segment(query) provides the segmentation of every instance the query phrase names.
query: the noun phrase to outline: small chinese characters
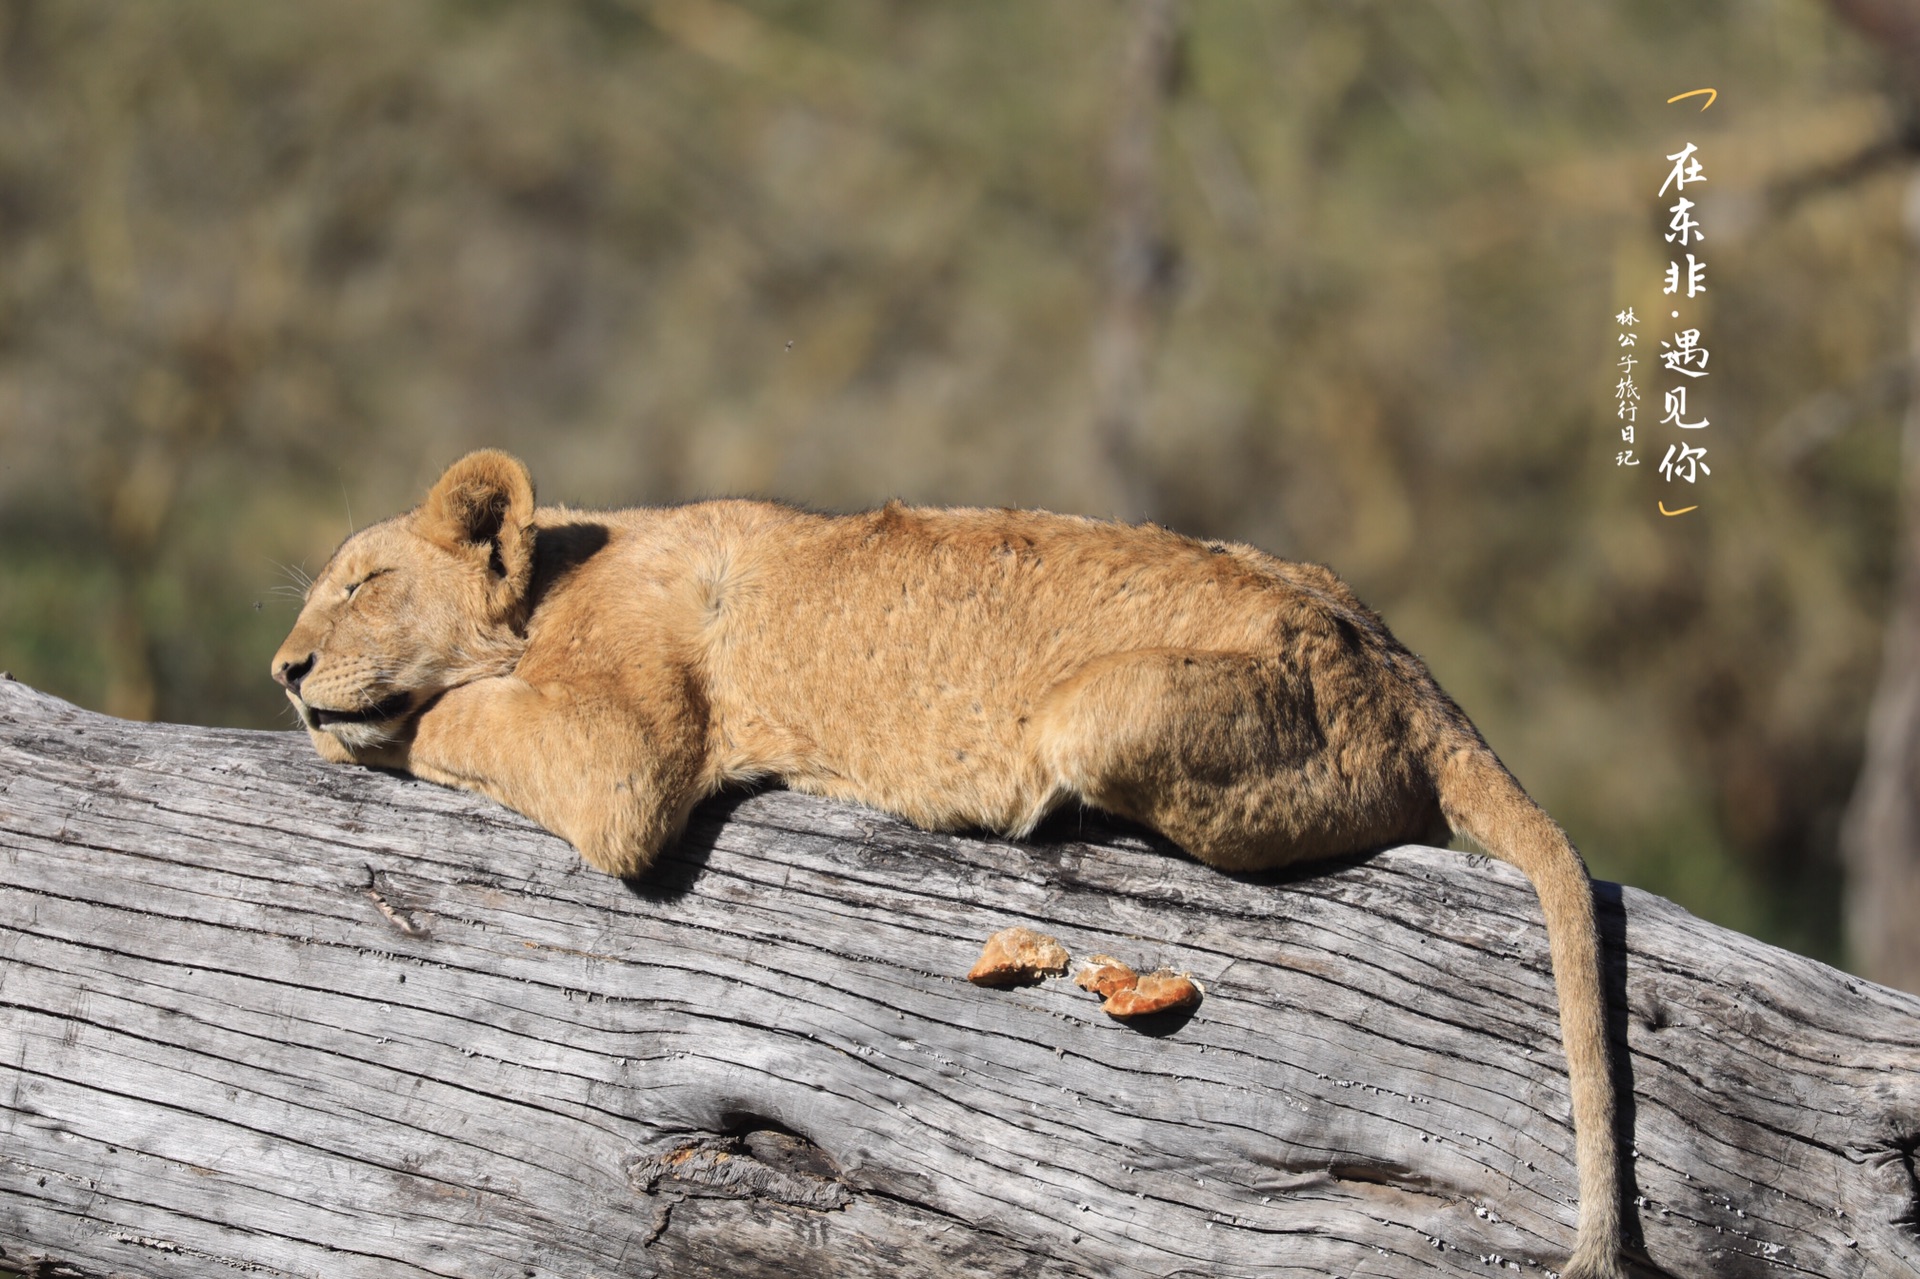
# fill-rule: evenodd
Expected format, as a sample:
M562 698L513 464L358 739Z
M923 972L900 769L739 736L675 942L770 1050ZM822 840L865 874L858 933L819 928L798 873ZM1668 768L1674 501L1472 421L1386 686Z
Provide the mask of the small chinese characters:
M1621 375L1615 386L1616 417L1620 423L1620 440L1629 447L1617 452L1616 466L1636 466L1640 464L1633 452L1635 429L1640 396L1631 372L1640 362L1632 355L1637 343L1637 336L1632 330L1640 322L1630 306L1615 316L1616 323L1622 330L1616 335L1620 353L1616 363Z

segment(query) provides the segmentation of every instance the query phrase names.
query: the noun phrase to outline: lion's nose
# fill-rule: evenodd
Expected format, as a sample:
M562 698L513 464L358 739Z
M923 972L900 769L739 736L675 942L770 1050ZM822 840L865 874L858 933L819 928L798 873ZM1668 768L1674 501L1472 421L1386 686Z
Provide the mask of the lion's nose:
M305 658L297 662L285 661L278 663L273 673L275 680L291 691L297 693L301 682L312 669L316 655L310 652Z

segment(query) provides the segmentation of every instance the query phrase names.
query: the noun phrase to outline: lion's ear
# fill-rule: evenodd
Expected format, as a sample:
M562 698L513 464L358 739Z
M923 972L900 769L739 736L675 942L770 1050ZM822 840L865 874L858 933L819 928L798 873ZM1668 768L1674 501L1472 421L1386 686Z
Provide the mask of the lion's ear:
M495 449L472 452L453 463L436 483L418 512L417 530L429 540L453 552L482 560L489 569L493 602L505 612L524 596L532 574L534 539L534 491L529 471L518 459Z

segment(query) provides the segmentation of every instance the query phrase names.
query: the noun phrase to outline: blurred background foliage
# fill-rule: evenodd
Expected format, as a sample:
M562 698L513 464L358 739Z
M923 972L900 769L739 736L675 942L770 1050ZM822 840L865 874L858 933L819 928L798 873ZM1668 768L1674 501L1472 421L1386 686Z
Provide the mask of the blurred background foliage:
M753 493L848 509L890 498L1112 513L1121 505L1096 443L1093 341L1108 288L1106 159L1134 11L1118 3L640 0L245 3L0 2L0 668L82 704L134 717L289 728L266 662L297 610L286 565L316 569L353 524L409 506L455 454L491 443L527 457L548 501L613 505ZM1781 0L1492 6L1477 0L1211 0L1186 6L1151 141L1167 299L1144 367L1139 453L1162 523L1335 565L1431 666L1601 873L1669 895L1709 918L1840 961L1836 828L1857 768L1893 558L1907 297L1900 165L1878 162L1906 127L1877 56L1816 3ZM1705 337L1712 474L1691 517L1660 518L1662 430L1642 416L1639 469L1614 466L1615 312L1661 317L1665 156L1691 140L1704 160ZM1711 84L1712 110L1665 98Z

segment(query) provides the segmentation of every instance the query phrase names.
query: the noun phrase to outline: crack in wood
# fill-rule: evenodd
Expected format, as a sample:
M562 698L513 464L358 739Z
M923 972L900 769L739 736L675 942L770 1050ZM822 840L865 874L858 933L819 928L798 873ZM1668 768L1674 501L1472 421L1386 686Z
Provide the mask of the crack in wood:
M377 871L370 865L364 865L368 879L362 890L385 919L404 935L410 938L424 939L431 936L431 929L417 920L415 911L401 908L388 899L392 893L386 873Z

